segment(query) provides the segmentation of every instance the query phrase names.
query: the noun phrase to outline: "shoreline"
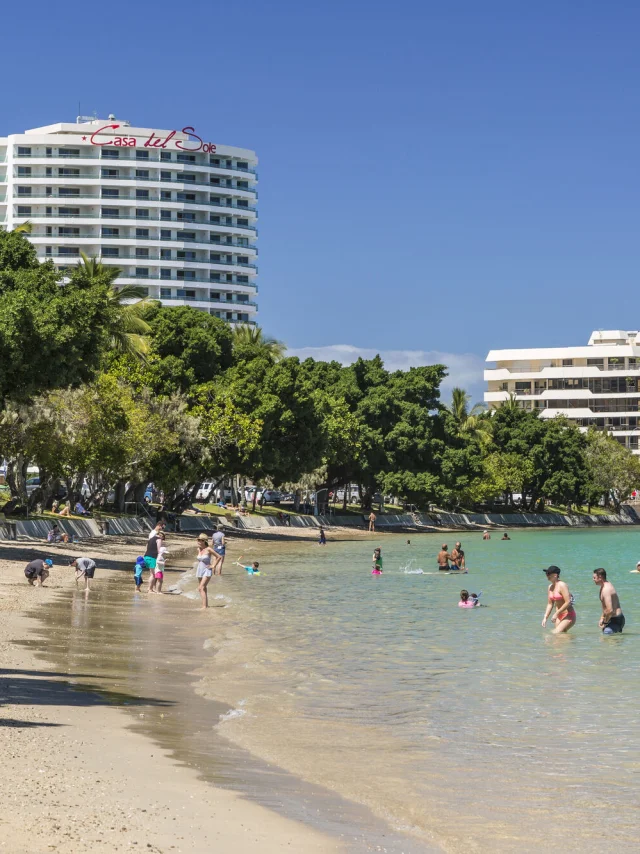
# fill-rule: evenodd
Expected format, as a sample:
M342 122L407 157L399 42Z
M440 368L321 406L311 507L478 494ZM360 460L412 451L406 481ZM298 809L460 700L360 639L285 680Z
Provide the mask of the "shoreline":
M221 850L276 853L286 849L313 852L343 852L341 842L296 820L288 819L228 789L213 787L194 770L176 761L151 738L133 729L114 692L112 697L42 663L32 637L36 634L28 611L55 601L57 591L73 590L74 582L67 567L55 566L44 588L30 588L24 578L23 569L30 552L47 550L17 545L5 548L0 564L0 696L2 700L0 733L4 741L0 794L8 807L0 820L0 849L15 854L52 851L82 854L95 851L97 844L114 851L137 848L157 852L205 851L218 844ZM121 558L124 565L131 563L132 544L105 544L103 559ZM70 554L83 552L82 545L64 548ZM90 550L101 561L95 543ZM97 579L109 577L98 569ZM8 551L15 553L15 559L7 559Z

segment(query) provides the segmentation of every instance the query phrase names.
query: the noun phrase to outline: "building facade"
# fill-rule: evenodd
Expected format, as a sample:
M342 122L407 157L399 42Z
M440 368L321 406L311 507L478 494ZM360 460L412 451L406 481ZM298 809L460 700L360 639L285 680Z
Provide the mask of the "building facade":
M552 418L561 413L578 424L584 432L591 426L610 432L616 440L634 452L639 454L640 422L640 333L636 331L593 331L587 346L558 348L491 350L486 360L496 365L484 371L487 388L484 398L490 408L497 408L513 395L522 408L538 410L542 418Z
M122 271L115 284L133 284L145 288L148 295L167 305L189 305L234 323L255 323L257 308L257 226L257 158L253 151L204 142L190 126L180 131L130 127L129 123L111 116L107 120L77 118L76 123L60 123L0 138L0 227L10 230L28 221L33 225L28 239L35 245L40 260L51 259L61 270L77 263L82 252Z

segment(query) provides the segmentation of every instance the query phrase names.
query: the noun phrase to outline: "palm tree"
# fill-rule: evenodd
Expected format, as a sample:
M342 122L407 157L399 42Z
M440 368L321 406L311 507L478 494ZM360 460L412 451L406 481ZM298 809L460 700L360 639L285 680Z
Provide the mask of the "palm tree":
M445 407L452 416L457 426L458 434L474 435L483 443L488 444L491 439L491 428L490 419L486 417L486 411L483 404L476 404L469 410L470 395L463 389L455 386L452 391L452 400L450 405Z
M12 229L12 233L19 234L21 233L26 234L30 234L32 231L33 225L30 221L26 221Z
M102 264L96 257L90 258L82 252L79 266L82 275L90 282L101 281L108 286L107 301L117 319L110 331L111 347L116 352L144 358L149 349L148 335L152 331L149 325L143 318L148 309L155 301L148 298L145 287L133 285L127 285L116 287L115 282L122 272L120 269Z
M286 351L286 345L282 342L270 337L265 336L260 326L238 325L233 330L233 345L234 349L239 349L250 348L259 351L273 362L278 362L283 358Z

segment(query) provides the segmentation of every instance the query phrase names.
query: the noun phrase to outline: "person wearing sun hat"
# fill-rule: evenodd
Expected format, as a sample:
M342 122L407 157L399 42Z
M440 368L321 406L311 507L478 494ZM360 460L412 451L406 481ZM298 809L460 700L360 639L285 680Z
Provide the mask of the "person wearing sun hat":
M555 623L554 634L567 632L575 624L577 617L573 604L573 598L566 583L559 580L561 569L554 564L543 570L549 582L547 607L542 622L542 627L544 628L555 605L555 613L551 621Z
M32 587L37 580L37 586L41 587L50 573L50 569L53 565L53 562L51 558L45 559L36 559L27 564L24 571L25 576Z

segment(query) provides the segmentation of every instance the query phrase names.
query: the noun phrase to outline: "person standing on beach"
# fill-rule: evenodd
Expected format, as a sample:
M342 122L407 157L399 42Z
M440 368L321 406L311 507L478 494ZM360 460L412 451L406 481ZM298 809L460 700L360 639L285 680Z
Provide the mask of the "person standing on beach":
M199 580L199 592L201 596L202 604L202 609L208 608L208 596L207 587L212 575L212 564L217 558L215 551L209 545L207 538L203 535L199 535L198 540L197 569L197 577Z
M30 562L25 568L24 573L30 586L34 586L34 582L38 581L36 586L40 587L44 586L44 582L50 573L50 569L53 565L52 559L49 558L45 559L36 559Z
M567 632L575 623L577 618L573 603L573 599L569 591L567 584L559 580L560 570L557 566L553 565L542 571L547 575L549 583L548 592L548 602L542 622L543 629L555 605L556 611L551 621L555 623L554 634Z
M451 568L449 566L450 555L448 551L448 545L443 543L441 550L438 554L437 559L438 570L443 571L447 571Z
M375 528L376 516L372 510L370 514L369 513L368 522L369 522L368 529L369 532L375 532Z
M71 560L69 565L74 567L76 571L76 586L81 578L84 577L85 581L85 589L87 592L90 588L90 579L93 579L96 567L96 563L92 559L84 557L79 557Z
M216 558L213 568L213 574L222 576L222 567L224 562L226 551L226 541L222 527L220 525L212 537L213 552L215 552Z
M155 571L158 554L159 542L158 544L159 536L165 525L164 521L159 521L149 535L147 546L144 556L145 565L150 570L150 574L148 584L148 593L153 592L155 587Z
M168 550L165 544L165 535L163 532L159 532L158 537L158 554L154 571L155 586L152 592L161 594L165 571L166 559L168 556Z
M602 615L599 622L599 626L602 630L603 634L613 634L622 632L626 621L621 609L619 598L614 586L607 578L606 570L601 567L593 571L593 579L595 584L600 587L600 592L599 596L602 607Z

